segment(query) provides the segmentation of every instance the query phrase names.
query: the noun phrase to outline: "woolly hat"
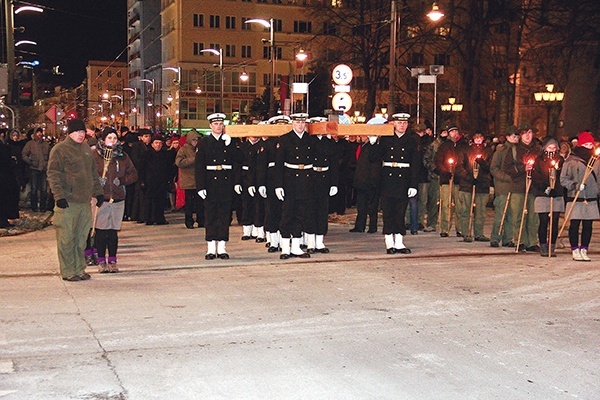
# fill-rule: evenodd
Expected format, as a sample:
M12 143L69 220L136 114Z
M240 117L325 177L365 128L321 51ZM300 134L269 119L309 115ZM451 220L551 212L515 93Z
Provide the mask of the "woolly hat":
M553 138L548 138L543 144L542 146L544 151L546 150L549 145L555 145L557 149L559 148L559 144L558 141Z
M118 138L118 135L116 131L111 127L110 126L106 126L103 130L101 134L101 139L104 140L105 140L107 136L111 133L114 133Z
M84 121L80 119L71 119L73 120L69 120L67 125L68 127L68 134L78 131L86 131L86 129Z
M578 134L577 141L577 146L581 146L584 144L588 143L592 143L593 144L595 140L593 136L590 132L586 131L583 131Z
M162 135L158 134L154 134L152 137L152 142L157 141L165 142L164 141L164 137Z

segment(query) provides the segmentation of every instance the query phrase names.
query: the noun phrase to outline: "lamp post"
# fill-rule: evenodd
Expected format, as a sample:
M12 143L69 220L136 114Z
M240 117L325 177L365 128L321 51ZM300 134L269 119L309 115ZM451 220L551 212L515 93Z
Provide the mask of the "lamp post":
M154 112L155 104L155 83L154 79L140 79L140 82L144 82L149 83L151 84L152 100L151 100L147 103L150 108L150 112L152 113L152 120L153 128L156 129L156 116ZM144 101L146 97L147 96L144 96ZM143 116L146 117L146 114Z
M270 40L269 38L270 50L271 73L270 86L269 112L270 116L275 116L275 96L274 92L275 88L275 51L276 51L274 39L274 22L273 18L270 18L269 21L262 19L250 19L244 22L247 23L258 23L262 25L270 30Z
M223 59L223 53L221 48L217 49L219 50L213 49L204 49L199 52L209 52L215 55L219 56L220 81L220 103L219 112L224 112L224 82Z
M177 87L177 94L178 104L176 112L177 116L178 132L178 134L181 138L181 67L166 67L162 69L165 70L169 70L177 73L177 79L176 83Z
M563 101L564 97L564 92L554 92L554 84L546 84L546 92L538 92L534 93L534 98L536 102L546 105L547 110L546 131L547 136L555 137L554 132L550 133L551 121L551 112L554 105L559 103ZM554 129L551 130L554 131Z
M125 91L129 91L133 93L134 107L131 107L131 96L127 104L127 111L128 111L127 115L133 114L134 116L134 121L133 125L135 130L137 125L137 90L133 88L129 87L125 87L124 89L123 87L123 94ZM128 124L131 122L128 118ZM132 111L135 109L136 111Z
M389 92L388 111L389 115L393 115L395 112L395 101L396 69L396 58L397 36L398 28L400 25L401 17L397 7L397 0L391 0L391 16L390 20L391 24L390 33L390 45L389 80ZM445 15L440 11L436 2L433 2L432 9L427 15L430 20L436 22L440 20Z

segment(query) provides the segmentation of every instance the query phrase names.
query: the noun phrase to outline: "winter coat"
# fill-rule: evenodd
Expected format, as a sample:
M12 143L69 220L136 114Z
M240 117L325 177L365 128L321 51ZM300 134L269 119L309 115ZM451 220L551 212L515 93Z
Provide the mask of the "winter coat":
M121 144L118 144L113 151L109 162L105 163L104 157L105 147L100 141L98 147L94 153L97 168L100 179L104 173L104 169L106 166L105 183L103 187L105 200L107 201L111 200L118 201L124 200L126 195L125 186L135 183L138 178L137 171L128 155L124 153ZM115 178L118 178L118 185L115 185Z
M48 163L50 150L49 143L43 140L35 140L35 139L27 142L23 149L22 154L23 161L24 161L28 164L30 169L40 171L44 171L48 168Z
M188 133L188 141L182 146L178 152L175 160L175 164L179 169L179 187L185 190L196 189L195 172L195 167L194 169L196 154L196 148L192 145Z

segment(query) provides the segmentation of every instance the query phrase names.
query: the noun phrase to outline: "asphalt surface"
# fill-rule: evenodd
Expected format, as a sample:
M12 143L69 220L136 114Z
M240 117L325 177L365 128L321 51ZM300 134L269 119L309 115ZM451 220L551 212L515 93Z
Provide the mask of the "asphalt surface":
M405 236L405 244L414 251L409 255L386 255L382 234L348 233L349 225L332 224L325 242L332 252L305 259L279 260L278 254L267 254L265 245L241 240L241 227L232 226L228 260L203 260L206 249L202 229L185 230L182 214L166 214L172 223L166 226L148 226L127 222L120 235L119 274L99 274L90 266L91 281L65 283L58 275L54 228L0 240L0 399L600 399L600 263L600 241L594 237L590 251L591 262L574 262L568 250L558 250L558 257L550 259L534 254L518 254L508 248L490 248L488 243L465 243L454 237L442 239L436 232ZM594 226L597 237L600 224Z

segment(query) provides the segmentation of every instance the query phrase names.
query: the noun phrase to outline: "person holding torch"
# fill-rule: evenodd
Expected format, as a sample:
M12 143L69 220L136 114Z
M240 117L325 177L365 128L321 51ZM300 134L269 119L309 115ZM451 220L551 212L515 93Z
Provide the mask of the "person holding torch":
M600 218L598 199L600 195L600 186L598 182L600 178L600 165L598 160L600 156L600 148L594 148L594 138L589 131L579 132L577 145L565 161L560 176L560 182L567 190L567 201L565 221L570 219L569 236L573 260L578 261L590 261L588 250L592 234L593 221ZM581 235L579 232L581 226Z

